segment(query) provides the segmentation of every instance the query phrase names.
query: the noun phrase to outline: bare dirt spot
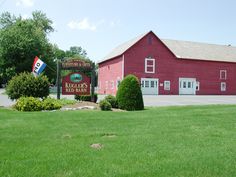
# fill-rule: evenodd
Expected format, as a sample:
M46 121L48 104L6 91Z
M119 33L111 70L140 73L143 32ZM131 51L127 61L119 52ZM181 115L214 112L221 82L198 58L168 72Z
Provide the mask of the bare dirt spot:
M96 103L85 101L79 101L81 102L77 102L76 104L71 105L67 105L60 109L63 110L86 110L86 109L90 110L94 110L99 109L99 105Z
M103 148L103 145L99 143L95 143L97 144L91 144L90 146L91 148L99 150Z

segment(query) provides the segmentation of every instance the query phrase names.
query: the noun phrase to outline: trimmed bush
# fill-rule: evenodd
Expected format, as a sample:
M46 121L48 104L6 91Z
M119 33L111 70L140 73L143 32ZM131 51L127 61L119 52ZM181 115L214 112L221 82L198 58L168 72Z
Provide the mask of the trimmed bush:
M117 98L118 106L120 109L129 110L127 111L139 110L143 110L144 108L143 99L141 89L138 78L136 76L132 75L127 75L129 76L126 76L122 82L121 82L117 92L116 98Z
M82 101L91 101L91 95L75 95L75 100L76 100L79 101L77 100ZM96 104L97 100L98 97L96 93L94 95L95 100L94 101Z
M110 103L106 100L101 100L99 103L99 108L100 106L101 110L106 111L110 111L112 107Z
M105 97L105 101L106 100L111 104L112 108L118 108L118 103L116 97L112 95L108 95Z
M53 98L47 97L49 98L44 99L42 103L42 109L45 110L53 110L60 109L62 106L60 102L60 101L57 100Z
M15 108L19 111L41 111L42 109L42 105L41 101L37 98L31 97L22 97L18 99L15 105Z
M15 108L19 111L33 111L50 110L54 110L59 109L63 106L62 105L59 100L53 99L55 98L50 98L50 97L43 100L38 99L40 98L30 97L22 97L18 99L15 105Z
M24 72L25 73L21 73L18 75L13 77L9 82L6 89L6 92L10 99L15 100L13 99L17 99L21 97L33 97L44 98L48 96L49 94L49 82L47 77L42 75L37 76L39 77L34 77L32 73L28 73Z

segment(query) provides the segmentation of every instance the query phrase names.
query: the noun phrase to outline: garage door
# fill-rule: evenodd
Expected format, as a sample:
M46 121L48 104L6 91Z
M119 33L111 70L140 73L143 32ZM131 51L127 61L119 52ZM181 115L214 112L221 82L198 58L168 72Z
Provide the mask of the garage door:
M179 94L182 95L195 95L196 93L196 78L179 78Z
M145 95L158 95L158 79L150 78L141 78L141 82L142 94Z

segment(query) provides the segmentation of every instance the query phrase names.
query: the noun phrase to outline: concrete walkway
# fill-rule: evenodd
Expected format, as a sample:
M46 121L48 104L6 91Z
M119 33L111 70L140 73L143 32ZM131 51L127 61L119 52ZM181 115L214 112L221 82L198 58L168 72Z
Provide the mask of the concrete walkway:
M198 96L194 95L189 96L183 95L160 95L156 96L150 95L144 95L143 97L145 106L172 106L191 105L200 105L219 104L235 104L236 106L236 96L231 96L211 95ZM0 106L9 107L7 106L12 106L15 102L10 100L6 94L5 93L5 89L0 89ZM74 95L65 96L67 95L61 95L61 98L74 99ZM106 96L102 95L98 95L98 101L102 100ZM56 98L56 94L50 96Z

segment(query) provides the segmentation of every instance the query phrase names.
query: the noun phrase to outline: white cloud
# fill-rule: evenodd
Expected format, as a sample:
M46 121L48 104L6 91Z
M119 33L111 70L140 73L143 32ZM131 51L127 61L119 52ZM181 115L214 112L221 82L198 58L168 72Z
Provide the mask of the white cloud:
M16 6L19 6L30 7L34 6L34 0L17 0L16 2Z
M114 27L120 25L120 20L114 20L110 21L110 25L109 23L110 27Z
M99 26L108 27L113 28L120 25L120 23L121 23L119 19L117 20L108 21L104 19L101 19L97 21L92 23L93 22L90 22L88 18L85 18L80 21L71 20L67 25L70 29L75 30L88 30L93 31L97 30Z
M85 30L95 31L97 28L97 26L91 23L88 18L84 18L84 19L78 22L78 21L71 20L73 21L71 21L67 24L70 29L74 29Z

